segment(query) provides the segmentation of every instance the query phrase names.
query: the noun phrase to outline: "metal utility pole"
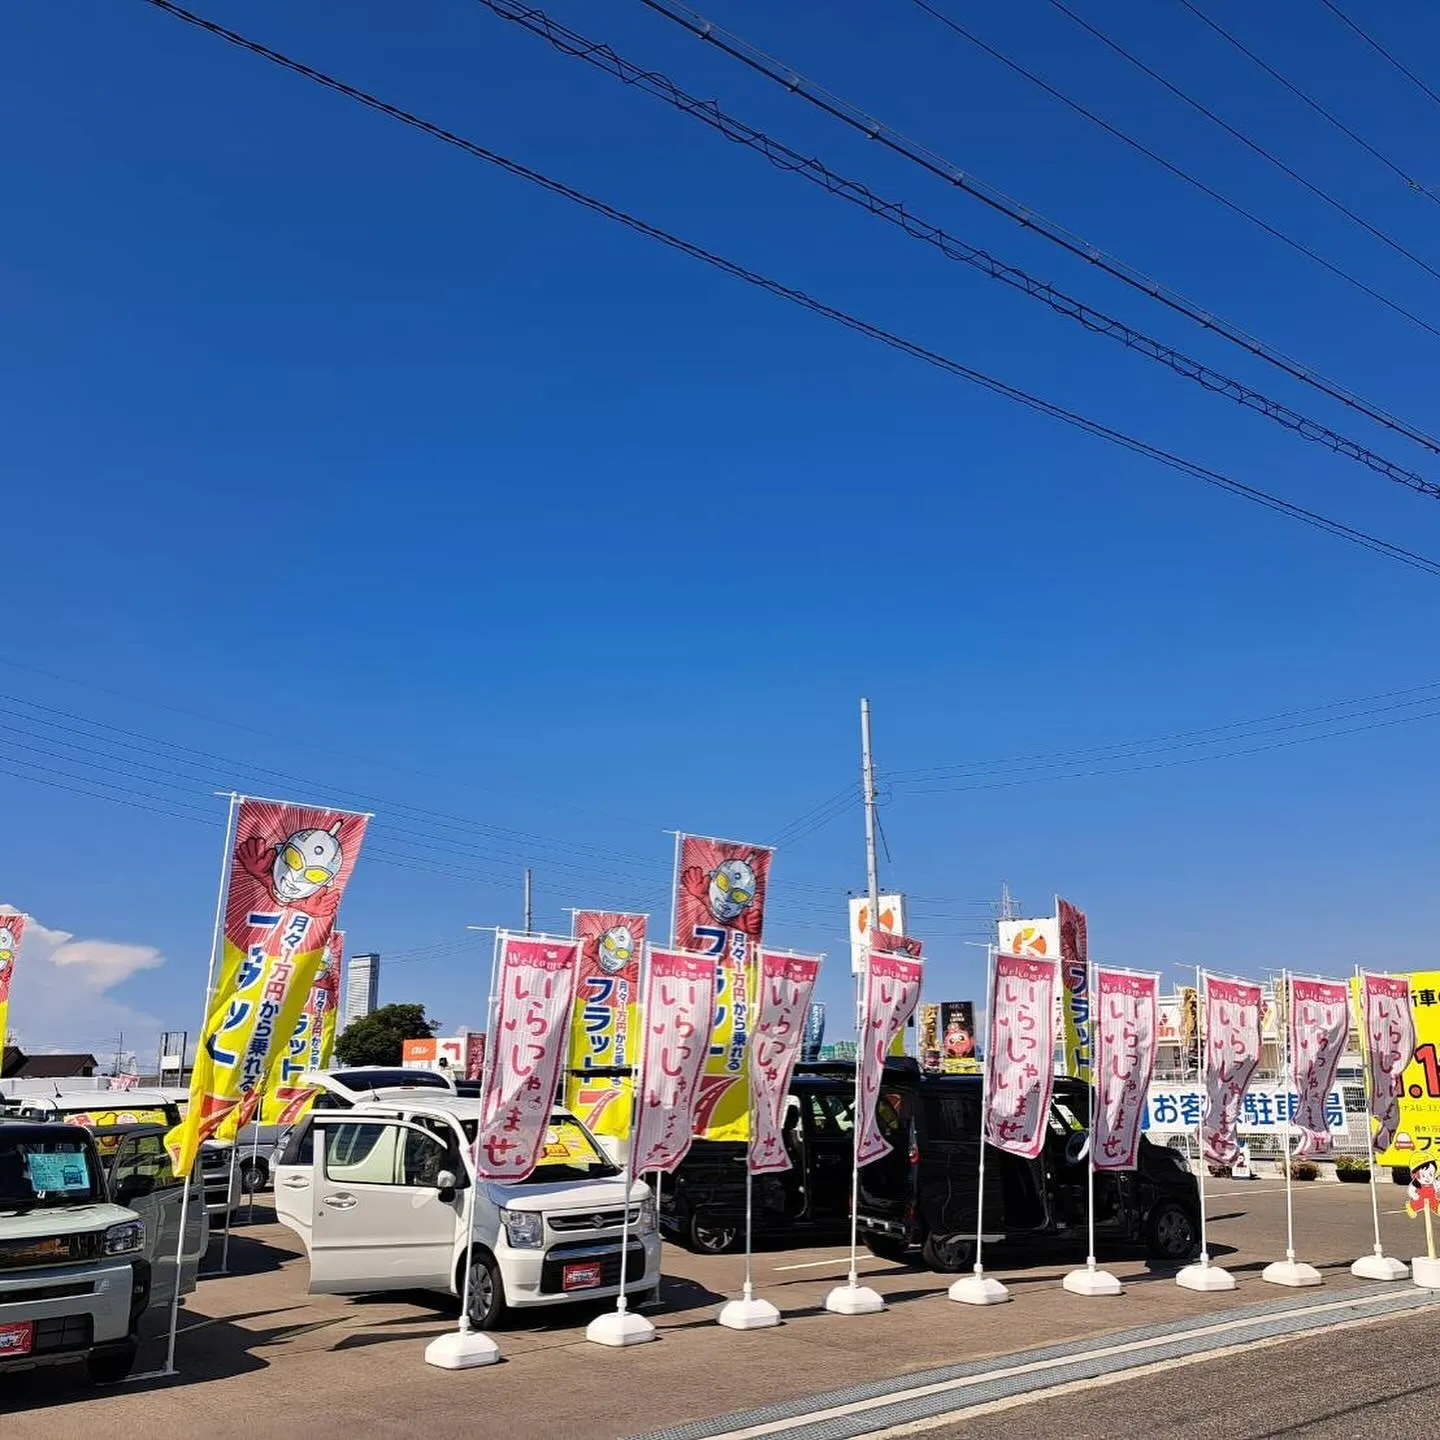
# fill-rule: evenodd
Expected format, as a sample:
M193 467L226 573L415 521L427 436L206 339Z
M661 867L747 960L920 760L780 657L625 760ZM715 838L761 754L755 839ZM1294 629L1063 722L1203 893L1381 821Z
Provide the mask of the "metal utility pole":
M1007 881L1002 881L1002 893L1000 903L1000 919L1007 921L1018 919L1018 906L1011 892Z
M526 934L533 933L532 892L532 871L530 867L526 867L524 874L524 929Z

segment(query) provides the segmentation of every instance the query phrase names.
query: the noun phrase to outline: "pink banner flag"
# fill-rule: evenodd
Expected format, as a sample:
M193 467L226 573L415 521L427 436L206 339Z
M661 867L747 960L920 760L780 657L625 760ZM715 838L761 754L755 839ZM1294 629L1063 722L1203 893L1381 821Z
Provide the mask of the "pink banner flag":
M1142 1116L1156 1061L1158 1014L1158 976L1100 969L1096 973L1096 997L1098 1008L1095 1149L1095 1169L1101 1171L1136 1169Z
M714 957L651 948L645 995L643 1048L641 1062L639 1113L633 1151L633 1170L673 1171L689 1151L701 1077L708 1052L717 978L717 963Z
M1298 1098L1292 1120L1299 1133L1296 1154L1302 1157L1322 1158L1330 1155L1333 1144L1325 1113L1326 1101L1334 1082L1349 1030L1349 990L1344 982L1292 978L1288 1023L1290 1077Z
M785 1147L782 1126L790 1079L804 1037L806 1017L820 966L819 959L778 954L760 950L758 966L758 1003L750 1053L750 1088L753 1120L747 1160L751 1174L788 1170L792 1163Z
M492 1020L492 1058L481 1107L481 1124L475 1147L477 1171L480 1178L512 1182L525 1179L534 1169L544 1145L554 1105L576 987L580 948L579 941L536 939L500 933L501 957L497 1008Z
M1032 1159L1038 1157L1043 1147L1053 1082L1054 1027L1058 964L1055 958L1023 957L997 954L986 1054L987 1096L985 1139L997 1148Z
M1369 1074L1369 1096L1370 1114L1378 1127L1374 1136L1374 1149L1377 1155L1389 1149L1400 1120L1400 1099L1403 1094L1403 1075L1414 1054L1416 1037L1408 977L1368 973L1361 975L1361 1005L1366 1061Z
M1206 1100L1202 1122L1202 1146L1204 1158L1217 1165L1231 1165L1239 1154L1237 1128L1245 1094L1261 1056L1261 989L1256 983L1223 981L1204 975Z
M863 1027L857 1057L859 1087L858 1100L856 1162L860 1167L889 1153L893 1147L880 1133L875 1113L885 1061L894 1040L904 1029L919 1000L923 970L923 962L870 952L867 957Z

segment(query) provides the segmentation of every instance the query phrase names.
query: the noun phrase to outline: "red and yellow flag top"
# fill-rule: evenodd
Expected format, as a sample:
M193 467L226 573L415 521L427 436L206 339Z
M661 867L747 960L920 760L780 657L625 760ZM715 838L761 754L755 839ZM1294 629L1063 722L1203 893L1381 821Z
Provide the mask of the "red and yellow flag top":
M237 1129L253 1117L267 1079L287 1049L327 951L339 906L364 838L368 816L246 798L239 806L226 904L221 965L197 1051L187 1116L166 1138L177 1174L188 1174L204 1139L233 1139Z
M344 933L333 929L321 967L285 1051L280 1055L266 1085L259 1118L263 1125L287 1125L297 1122L310 1107L316 1093L313 1087L302 1085L298 1082L305 1071L327 1069L333 1052L339 994L339 978L344 952Z
M640 1042L638 1012L641 955L647 938L647 915L577 910L573 932L581 944L579 978L570 1033L564 1104L594 1133L624 1140L630 1132L634 1077L586 1073L636 1065Z
M3 1049L7 1033L9 1000L14 968L22 941L26 919L25 915L12 912L2 912L0 916L0 1049Z

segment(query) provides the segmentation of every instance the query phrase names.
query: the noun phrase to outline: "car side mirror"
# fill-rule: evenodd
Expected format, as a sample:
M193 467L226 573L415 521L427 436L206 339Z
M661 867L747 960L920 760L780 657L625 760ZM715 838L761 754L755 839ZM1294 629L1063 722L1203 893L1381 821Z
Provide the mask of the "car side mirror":
M457 1192L458 1185L457 1178L451 1170L441 1170L436 1177L436 1185L439 1198L443 1203L448 1203L454 1199Z

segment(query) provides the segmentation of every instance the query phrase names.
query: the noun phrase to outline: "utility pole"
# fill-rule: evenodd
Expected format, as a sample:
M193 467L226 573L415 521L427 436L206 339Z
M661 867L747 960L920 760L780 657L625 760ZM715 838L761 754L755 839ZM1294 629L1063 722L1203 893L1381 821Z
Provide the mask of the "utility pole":
M524 874L524 928L526 934L533 933L532 890L532 871L530 867L526 867Z
M1002 881L1002 893L1000 901L1000 919L1006 921L1018 919L1018 906L1008 886L1008 881Z

